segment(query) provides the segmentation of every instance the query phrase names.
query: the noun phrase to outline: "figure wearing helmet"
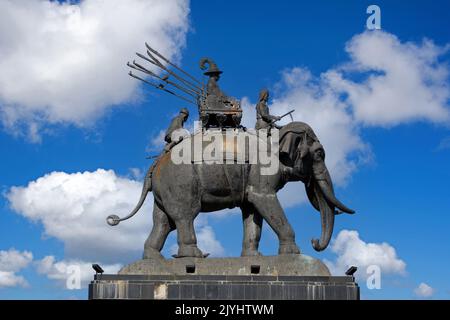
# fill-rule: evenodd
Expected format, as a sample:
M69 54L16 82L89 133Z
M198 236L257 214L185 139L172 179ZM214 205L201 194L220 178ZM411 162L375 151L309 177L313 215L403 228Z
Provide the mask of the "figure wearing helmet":
M212 59L208 58L202 58L200 61L200 68L204 70L206 69L206 64L210 65L209 66L208 70L203 74L209 77L206 87L206 92L208 96L224 97L226 96L221 90L218 85L218 82L220 78L220 76L223 72L219 69L217 65Z
M166 131L164 140L168 143L166 144L172 144L173 142L171 138L173 132L179 129L182 129L184 124L188 118L189 114L189 112L186 108L182 108L177 116L173 118L170 125ZM178 142L179 141L175 142L178 143Z
M270 114L268 105L269 95L269 91L266 89L262 89L259 94L259 98L256 107L256 115L257 121L255 127L256 130L265 129L269 129L273 127L280 129L280 127L274 123L282 118Z
M177 116L173 118L165 134L165 138L166 144L163 151L155 160L152 165L147 172L145 180L147 185L148 190L151 190L152 186L151 185L151 179L153 172L155 168L162 156L168 152L177 144L183 140L183 137L181 137L176 141L172 141L172 133L178 130L183 128L184 124L187 120L189 115L189 111L185 108L182 108Z

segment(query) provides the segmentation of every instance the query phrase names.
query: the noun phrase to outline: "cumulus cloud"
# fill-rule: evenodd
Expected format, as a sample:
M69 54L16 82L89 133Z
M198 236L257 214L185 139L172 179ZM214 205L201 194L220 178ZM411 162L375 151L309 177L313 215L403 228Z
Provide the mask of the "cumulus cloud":
M156 135L152 136L150 140L148 146L147 144L146 151L148 152L152 152L161 151L163 148L165 144L165 139L164 141L166 131L164 130L160 130Z
M350 177L360 163L370 161L372 156L370 148L360 137L357 123L354 120L345 103L341 102L336 92L314 77L309 70L302 68L293 68L282 72L282 79L275 85L274 96L270 105L271 113L280 115L294 109L294 120L308 123L317 134L326 151L326 163L334 182L338 185L345 185ZM279 199L284 207L291 207L307 201L303 183L298 182L289 184L279 192ZM243 124L248 127L254 127L256 115L254 104L247 98L243 98L241 104L244 110ZM285 124L291 119L285 118L279 124Z
M139 168L138 168L133 167L128 169L129 171L130 176L135 180L142 180L144 177L145 172L144 172Z
M62 241L65 246L65 259L57 264L52 260L52 265L64 266L70 263L77 263L83 265L89 265L88 261L96 261L112 265L119 263L128 263L140 257L143 250L143 245L152 227L152 217L153 199L151 194L147 195L147 200L139 213L131 219L114 227L107 225L105 219L110 214L126 215L133 209L141 194L142 183L134 180L118 176L111 170L99 169L93 172L74 173L54 172L46 175L22 187L12 187L7 194L10 205L15 212L31 220L42 223L46 235L54 237ZM219 256L224 253L224 249L216 238L213 230L209 225L205 215L200 215L196 221L197 235L199 247L212 255Z
M273 85L273 98L270 107L272 113L280 115L294 109L294 120L307 122L315 131L326 150L326 163L336 185L345 185L353 172L362 164L369 163L374 159L369 144L363 140L359 131L366 126L390 127L414 121L425 121L441 124L448 124L450 119L449 106L450 91L448 62L442 61L450 46L441 47L426 39L421 43L402 42L394 35L380 30L363 33L355 36L345 45L349 60L317 76L312 74L307 68L294 68L283 70L280 81ZM305 197L302 192L299 197L298 191L302 186L290 186L280 191L280 197L286 206L294 205L304 201ZM245 126L253 127L255 122L255 103L246 97L241 100L244 111L243 122ZM290 121L286 118L280 124Z
M429 298L433 295L435 291L432 287L427 284L422 282L418 287L414 289L414 293L417 297L424 298Z
M25 127L28 135L34 141L39 140L43 125L50 123L67 123L83 126L90 125L109 108L136 99L137 81L133 81L128 77L125 63L133 57L135 51L142 47L145 41L150 42L168 57L177 59L181 48L185 42L185 35L188 29L189 2L185 0L131 0L127 1L113 0L83 0L79 3L42 0L13 1L7 0L0 3L0 103L0 118L6 128L12 133L21 133Z
M46 276L50 279L56 281L59 285L68 289L79 289L86 288L89 283L93 278L94 272L92 268L92 262L88 262L74 259L57 261L54 256L47 256L36 262L36 269L38 273ZM102 268L106 274L116 274L120 269L122 265L120 264L112 264L108 265L102 264Z
M319 83L307 69L295 68L282 73L282 82L277 84L280 91L280 96L273 99L273 109L282 114L295 108L295 120L306 122L313 128L326 150L326 162L335 182L339 184L344 184L350 175L355 169L358 161L365 161L370 155L370 150L360 137L357 126L348 110L346 105L342 102L332 89ZM284 122L289 121L285 118Z
M379 267L383 274L397 274L402 275L406 274L406 263L398 257L394 247L387 243L368 243L360 239L358 231L342 230L332 242L331 251L337 255L335 261L324 260L331 272L336 275L343 275L346 270L351 266L356 266L360 269L356 275L363 278L367 276L366 271L367 267L374 265Z
M28 283L24 277L15 273L17 273L28 266L33 260L33 256L31 252L27 251L20 252L14 249L9 249L8 251L0 250L0 288L5 287L13 287L20 286L24 287L28 285Z
M131 212L140 197L142 186L141 182L117 176L112 170L99 169L93 172L74 173L52 172L22 187L12 187L7 195L11 208L19 214L33 221L42 223L46 235L54 237L64 242L66 258L71 259L80 259L84 261L99 261L116 263L118 259L134 259L141 254L144 242L151 228L152 196L148 196L146 203L139 213L132 219L115 227L111 227L106 224L106 217L111 214L122 216Z
M214 257L214 256L219 257L224 255L225 251L221 243L217 240L214 232L211 226L207 225L200 228L200 229L197 235L198 243L199 248L206 253L210 253L210 255Z
M370 148L362 140L359 134L358 126L348 109L347 105L341 101L336 92L314 77L309 70L302 68L293 68L282 72L282 78L275 86L275 95L270 106L271 112L275 114L283 114L293 109L295 110L293 116L295 121L300 121L308 123L316 133L326 150L326 163L335 182L341 185L345 184L350 175L356 168L358 163L368 161L371 156ZM245 97L242 104L244 111L243 122L245 126L253 127L256 118L254 105ZM286 203L293 205L305 199L304 195L296 201L285 192ZM299 188L303 189L301 185L296 185L289 194L295 195ZM280 124L286 124L291 119L285 118Z
M209 253L211 257L219 257L225 255L225 249L217 238L213 229L208 222L208 214L203 213L198 216L194 222L194 225L196 232L198 248L204 253ZM171 255L177 254L178 250L178 246L176 243L171 246L169 250ZM231 214L231 212L226 212L223 210L218 212L214 212L215 217L217 215Z
M330 86L337 91L346 95L345 101L352 106L354 116L356 120L366 125L377 126L392 126L416 120L424 120L436 123L448 123L450 116L448 108L448 102L450 97L449 74L448 64L441 61L441 57L449 51L450 45L441 47L426 39L420 44L409 42L403 43L394 35L381 31L376 32L368 32L355 36L347 43L346 50L351 57L351 61L339 69L330 71L324 75L330 82ZM366 79L361 82L351 81L348 76L356 73L363 76L366 72Z

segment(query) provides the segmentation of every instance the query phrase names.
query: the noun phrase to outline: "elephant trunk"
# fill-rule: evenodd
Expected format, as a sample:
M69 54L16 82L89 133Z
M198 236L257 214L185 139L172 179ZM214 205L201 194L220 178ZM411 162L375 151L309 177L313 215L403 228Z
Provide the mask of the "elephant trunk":
M329 245L333 231L334 225L335 207L336 207L344 212L350 213L354 213L354 211L348 208L339 201L335 197L331 178L322 157L322 159L316 159L313 164L313 178L311 182L311 186L307 189L311 201L315 207L319 209L321 214L321 219L322 231L320 240L314 238L312 241L313 248L317 251L322 251Z
M332 236L334 225L334 219L335 217L334 208L326 201L320 187L315 180L313 183L314 192L317 203L320 210L321 220L321 235L320 239L312 239L312 244L313 248L317 251L321 251L327 248Z
M137 204L130 214L122 218L116 215L109 215L106 220L109 225L111 226L115 226L119 224L120 222L128 219L132 217L139 211L143 204L149 191L151 191L152 187L151 178L151 172L152 168L151 167L148 171L144 180L144 182L141 195L139 200Z

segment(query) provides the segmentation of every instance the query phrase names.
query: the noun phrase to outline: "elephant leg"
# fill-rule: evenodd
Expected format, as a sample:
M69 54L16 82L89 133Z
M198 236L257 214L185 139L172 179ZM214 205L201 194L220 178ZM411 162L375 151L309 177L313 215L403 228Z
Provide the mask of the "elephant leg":
M251 192L248 196L248 200L252 203L258 212L268 223L277 235L279 239L279 254L298 254L301 252L295 242L295 233L287 219L276 195L277 194L262 194Z
M241 208L243 216L243 220L244 234L242 248L241 256L254 256L261 255L258 251L259 243L261 236L261 229L263 221L261 214L257 213L253 206L249 204L244 204Z
M152 230L144 245L144 252L143 259L156 258L163 258L160 252L162 249L169 233L175 229L175 225L171 219L167 215L156 203L154 203L153 214L153 225Z
M176 227L178 232L178 253L176 257L204 257L203 253L197 246L197 241L195 233L194 224L194 219L181 219L179 220L175 220Z

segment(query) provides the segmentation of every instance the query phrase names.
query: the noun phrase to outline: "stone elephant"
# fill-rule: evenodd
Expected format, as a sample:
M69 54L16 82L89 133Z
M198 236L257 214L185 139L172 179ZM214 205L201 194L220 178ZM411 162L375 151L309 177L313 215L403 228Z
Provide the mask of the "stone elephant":
M277 197L277 191L284 187L289 181L302 181L305 185L307 195L314 208L320 212L322 229L320 239L312 239L312 245L315 250L322 251L328 246L332 235L335 215L343 212L351 214L355 212L342 204L335 196L332 181L325 164L325 151L312 129L307 124L300 122L291 122L279 130L279 165L276 173L271 175L261 175L260 164L206 164L202 163L174 164L171 160L171 151L162 155L151 174L147 174L140 199L135 209L127 216L121 219L115 215L109 216L107 220L110 225L115 225L137 213L144 202L147 194L152 191L154 196L153 219L153 227L144 247L144 259L159 257L167 237L172 230L177 230L178 252L177 257L205 257L198 247L194 226L194 220L200 212L212 212L227 208L241 207L244 230L242 256L259 255L258 249L263 219L267 222L279 238L279 254L299 254L300 251L295 242L295 232L288 221Z

